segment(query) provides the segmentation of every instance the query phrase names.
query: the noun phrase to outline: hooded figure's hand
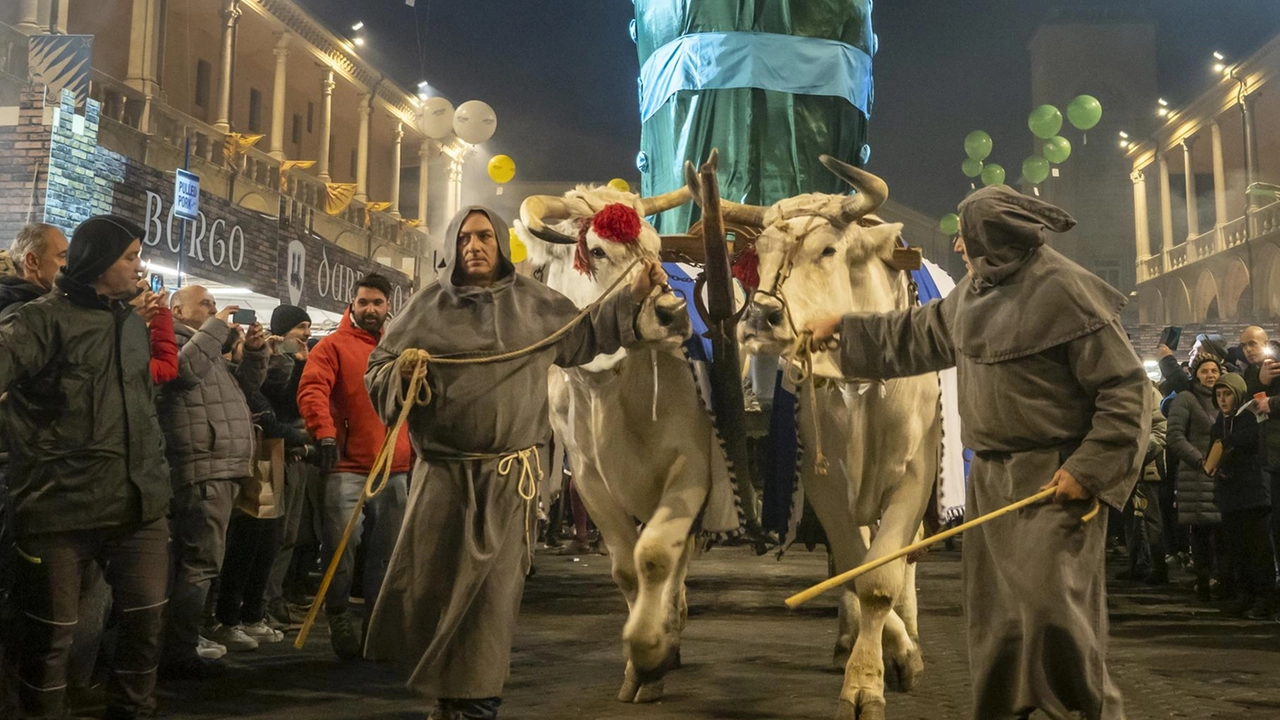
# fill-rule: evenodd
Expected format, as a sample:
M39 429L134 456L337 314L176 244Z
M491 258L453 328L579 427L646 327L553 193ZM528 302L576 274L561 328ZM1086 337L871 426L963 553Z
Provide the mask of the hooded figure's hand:
M633 298L638 304L649 297L655 287L666 286L668 277L658 260L647 260L642 261L636 276L633 280L630 289Z

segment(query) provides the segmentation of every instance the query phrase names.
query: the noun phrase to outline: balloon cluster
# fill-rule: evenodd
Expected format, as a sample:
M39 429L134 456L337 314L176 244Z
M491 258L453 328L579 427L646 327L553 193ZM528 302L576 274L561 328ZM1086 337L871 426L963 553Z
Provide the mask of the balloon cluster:
M1041 152L1025 159L1021 165L1022 178L1034 185L1042 184L1051 174L1053 165L1064 163L1072 153L1072 142L1060 134L1064 124L1064 116L1056 106L1045 104L1034 109L1028 118L1028 126L1034 136L1042 141ZM964 147L967 157L960 166L965 176L972 179L980 179L984 186L1005 183L1007 171L999 164L988 161L994 146L991 136L986 131L976 130L965 136ZM1068 106L1065 120L1078 130L1087 132L1100 122L1102 115L1102 105L1096 98L1089 95L1080 95L1072 100ZM938 227L946 236L958 233L958 217L953 213L943 217ZM1087 133L1083 141L1087 143Z

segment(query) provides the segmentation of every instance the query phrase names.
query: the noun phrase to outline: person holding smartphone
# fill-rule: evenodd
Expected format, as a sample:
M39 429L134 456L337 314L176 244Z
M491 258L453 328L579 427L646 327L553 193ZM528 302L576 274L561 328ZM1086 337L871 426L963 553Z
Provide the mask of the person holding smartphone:
M311 461L315 454L315 442L309 436L305 444L287 444L285 493L283 501L281 547L274 562L267 588L268 613L277 623L287 626L302 622L306 614L291 608L286 599L288 581L297 545L318 539L312 529L319 526L318 514L323 505L323 477L315 463ZM280 339L270 360L267 378L262 387L263 394L269 402L279 423L306 430L297 402L298 386L307 362L312 319L303 308L282 303L273 311L270 321L271 334Z
M240 484L252 475L253 444L252 415L241 386L260 387L267 371L266 335L260 324L251 325L245 335L243 360L234 371L224 356L234 341L231 317L240 309L233 304L220 309L210 292L200 285L189 285L175 292L171 300L179 357L179 376L162 388L158 402L174 496L171 506L172 553L175 571L168 613L162 672L176 678L205 678L218 673L208 662L221 651L255 649L258 643L249 636L229 634L218 644L201 635L201 624L210 584L222 568L228 523Z

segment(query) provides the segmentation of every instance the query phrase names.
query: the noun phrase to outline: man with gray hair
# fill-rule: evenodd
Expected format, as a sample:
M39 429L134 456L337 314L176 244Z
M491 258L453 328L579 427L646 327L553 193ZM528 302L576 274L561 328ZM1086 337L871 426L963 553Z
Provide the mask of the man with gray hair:
M13 311L22 304L31 301L53 289L53 281L58 271L66 262L69 241L58 227L43 223L26 225L18 234L9 249L9 256L15 271L13 275L0 275L0 318Z

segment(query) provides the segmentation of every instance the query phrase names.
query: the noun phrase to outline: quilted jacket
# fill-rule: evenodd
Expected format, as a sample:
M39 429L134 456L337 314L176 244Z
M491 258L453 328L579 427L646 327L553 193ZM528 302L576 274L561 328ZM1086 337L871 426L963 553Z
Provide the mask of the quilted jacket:
M245 350L243 360L235 370L223 356L222 348L230 333L229 325L217 318L211 318L197 331L181 323L176 323L175 332L179 353L179 373L177 378L163 387L159 401L159 417L164 431L172 484L176 488L207 480L249 478L252 472L252 416L240 383L259 388L266 373L268 354L265 348L255 351Z

